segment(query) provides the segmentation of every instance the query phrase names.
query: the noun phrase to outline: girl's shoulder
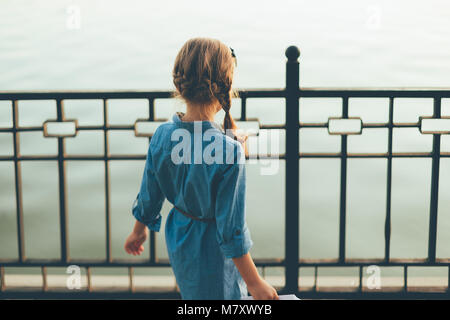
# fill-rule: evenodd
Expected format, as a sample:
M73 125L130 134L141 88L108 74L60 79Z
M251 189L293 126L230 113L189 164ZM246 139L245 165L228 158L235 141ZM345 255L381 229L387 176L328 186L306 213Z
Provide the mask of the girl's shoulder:
M172 133L176 128L175 124L173 122L167 121L162 123L156 128L156 129L151 138L151 145L155 145L160 144L160 143L165 141L167 136L168 136L170 142L170 137Z

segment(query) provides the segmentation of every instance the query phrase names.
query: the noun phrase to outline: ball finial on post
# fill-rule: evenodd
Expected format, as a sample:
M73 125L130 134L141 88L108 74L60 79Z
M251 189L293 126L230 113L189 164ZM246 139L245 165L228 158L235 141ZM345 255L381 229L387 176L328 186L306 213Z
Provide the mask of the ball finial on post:
M297 61L300 55L300 51L298 47L296 46L290 46L286 49L285 54L288 59L288 61Z

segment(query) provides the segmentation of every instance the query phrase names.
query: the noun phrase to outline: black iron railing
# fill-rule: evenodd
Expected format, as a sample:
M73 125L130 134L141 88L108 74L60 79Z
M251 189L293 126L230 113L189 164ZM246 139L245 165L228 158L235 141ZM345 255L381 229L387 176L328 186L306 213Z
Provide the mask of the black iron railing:
M376 297L421 297L426 296L449 297L448 285L445 289L426 288L425 292L413 292L409 290L407 280L408 267L419 266L427 267L440 266L450 268L450 259L436 259L436 250L439 178L439 166L441 157L450 157L450 152L440 152L440 136L450 131L424 131L422 124L427 118L448 120L441 116L441 98L450 98L450 89L343 89L299 88L299 49L293 46L286 49L286 88L269 90L240 90L241 110L240 121L248 121L246 103L248 98L284 98L286 102L286 119L284 125L261 124L260 129L281 129L286 131L286 152L278 156L286 162L285 193L285 255L283 259L256 259L256 265L263 268L280 267L285 268L285 285L279 293L296 293L301 297L328 297L341 298ZM171 91L150 92L138 91L85 91L81 92L0 92L0 100L12 101L12 128L0 128L0 133L13 133L14 154L10 156L0 156L0 161L14 162L17 224L18 259L0 259L1 297L30 296L71 297L75 296L92 297L136 297L179 298L179 292L167 291L139 293L133 290L132 279L134 267L170 267L169 261L157 257L155 232L150 233L150 257L145 261L129 259L113 259L111 252L110 187L109 163L116 160L144 160L146 155L110 155L109 150L108 132L119 130L134 130L135 134L140 136L136 129L139 122L150 122L167 120L155 118L155 99L171 99ZM299 248L299 181L300 177L299 162L300 158L340 158L339 250L337 259L300 259ZM387 158L385 233L384 259L347 259L346 252L347 172L347 162L348 158ZM432 158L429 224L428 258L424 259L392 259L390 253L391 231L392 158ZM104 162L106 241L106 259L90 260L71 259L68 248L67 197L65 163L69 160L87 161L95 160ZM21 163L36 160L56 160L58 165L60 234L60 259L27 259L24 242ZM76 265L87 269L88 291L49 292L46 285L47 267L63 266ZM299 116L299 98L316 98L334 97L342 99L342 118L330 117L326 123L303 123ZM149 103L149 119L138 119L134 125L109 125L108 120L108 101L115 99L146 99ZM363 268L371 265L403 267L404 285L395 291L363 290ZM126 292L91 292L90 270L94 267L128 267L130 279L130 290ZM302 152L299 143L299 131L303 128L328 128L328 133L341 135L341 151L336 153L320 153ZM365 123L359 118L349 117L348 106L349 98L387 98L389 102L389 117L387 123ZM76 119L65 119L63 102L72 99L101 99L103 103L103 125L78 125ZM42 290L34 292L18 292L4 287L5 267L22 267L27 266L40 267L44 278ZM388 150L384 153L350 153L347 149L347 135L360 134L364 128L388 128ZM359 286L350 290L343 288L322 291L317 286L318 267L359 267ZM19 126L18 115L18 102L25 100L50 100L56 101L57 118L47 121L41 126ZM394 123L393 112L395 98L431 98L434 102L434 112L432 117L421 117L416 123ZM431 152L393 153L393 128L418 128L422 134L433 134L433 147ZM84 130L102 130L104 135L104 155L68 155L65 151L65 138ZM57 138L57 155L20 155L19 132L42 131L45 136ZM299 290L299 269L303 267L314 267L314 285L308 290ZM354 132L330 130L330 121L341 121L351 119L358 121L360 128ZM65 121L73 127L72 133L52 134L52 126Z

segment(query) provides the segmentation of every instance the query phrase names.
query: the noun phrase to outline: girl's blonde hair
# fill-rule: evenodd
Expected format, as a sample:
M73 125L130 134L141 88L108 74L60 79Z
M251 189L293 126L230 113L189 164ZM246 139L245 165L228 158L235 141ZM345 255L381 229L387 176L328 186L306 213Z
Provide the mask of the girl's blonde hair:
M231 102L231 98L237 96L236 92L232 89L232 82L234 69L236 62L232 49L227 46L218 40L209 38L194 38L187 41L180 50L175 60L173 71L173 82L176 88L175 96L181 96L185 101L200 105L209 105L217 100L220 104L225 112L225 116L223 125L224 129L234 129L236 126L230 114Z

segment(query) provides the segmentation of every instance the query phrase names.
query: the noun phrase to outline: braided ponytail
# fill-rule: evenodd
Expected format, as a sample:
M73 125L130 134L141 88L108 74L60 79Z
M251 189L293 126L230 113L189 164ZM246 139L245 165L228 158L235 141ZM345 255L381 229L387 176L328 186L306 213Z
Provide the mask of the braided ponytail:
M231 103L231 87L226 85L221 85L223 86L216 86L217 90L214 95L222 107L223 111L224 109L225 114L223 122L223 127L226 133L229 134L231 129L236 129L237 127L230 113Z
M223 124L224 130L225 130L225 134L238 141L243 145L244 149L245 156L249 155L248 147L245 141L247 140L248 136L244 134L238 134L236 131L238 128L232 117L230 113L231 103L231 96L232 92L230 87L225 87L222 92L215 95L225 113Z

